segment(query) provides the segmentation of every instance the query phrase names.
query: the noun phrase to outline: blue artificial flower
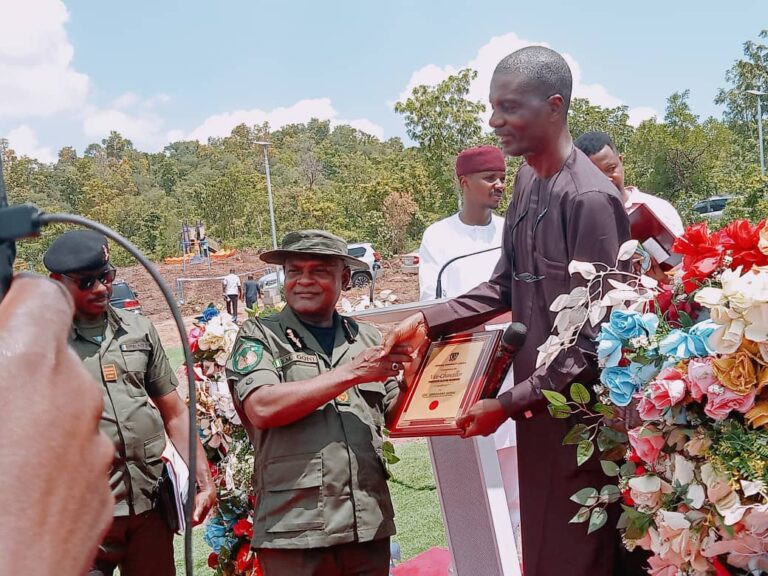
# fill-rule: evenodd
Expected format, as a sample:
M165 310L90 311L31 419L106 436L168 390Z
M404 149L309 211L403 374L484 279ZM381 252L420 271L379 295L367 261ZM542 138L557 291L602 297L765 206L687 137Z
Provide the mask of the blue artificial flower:
M622 354L622 340L615 335L608 325L604 323L601 330L596 339L598 343L597 352L600 364L607 367L617 366L621 360Z
M635 311L617 310L613 310L610 316L609 326L612 333L620 339L628 341L635 338L654 335L658 327L658 317L654 314L641 314Z
M601 374L600 379L609 391L609 395L612 402L618 406L627 406L630 402L637 388L637 386L633 380L632 375L628 367L616 367L605 368Z
M629 374L632 381L636 386L638 388L640 388L655 378L655 377L660 371L662 369L654 364L643 364L635 362L632 362L628 367Z
M215 516L208 519L205 526L205 530L203 538L207 545L216 553L220 553L222 547L231 548L237 540L231 533L230 527L219 516Z
M685 359L693 357L706 357L713 353L713 351L708 342L709 338L717 325L709 320L692 326L687 333L681 329L672 330L659 344L659 349L662 354L680 359Z
M219 310L211 305L204 309L200 316L196 317L200 323L207 323L213 318L219 315Z
M690 328L689 335L697 340L696 344L697 356L702 357L713 355L716 351L710 346L709 341L712 333L720 326L710 319L705 319L707 320L701 321Z

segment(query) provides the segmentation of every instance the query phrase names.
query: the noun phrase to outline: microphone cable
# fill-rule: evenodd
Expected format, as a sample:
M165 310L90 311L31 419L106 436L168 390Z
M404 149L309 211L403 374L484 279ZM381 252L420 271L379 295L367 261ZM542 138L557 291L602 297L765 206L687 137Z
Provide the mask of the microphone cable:
M181 313L172 294L152 262L148 260L134 244L112 229L99 223L80 216L62 213L45 214L39 211L35 206L28 204L5 207L0 204L0 248L8 245L13 246L15 241L22 238L37 235L43 226L55 223L76 225L91 229L109 238L129 252L147 271L160 289L164 298L172 313L184 351L184 358L187 374L189 427L189 479L187 499L184 508L184 516L186 521L184 537L185 561L185 571L188 576L193 576L192 537L192 520L196 490L197 431L196 418L196 393L194 377L194 363L188 343ZM13 272L11 259L6 267L0 260L0 280L8 272L11 277ZM5 201L5 192L0 171L0 203ZM0 298L5 293L0 289Z

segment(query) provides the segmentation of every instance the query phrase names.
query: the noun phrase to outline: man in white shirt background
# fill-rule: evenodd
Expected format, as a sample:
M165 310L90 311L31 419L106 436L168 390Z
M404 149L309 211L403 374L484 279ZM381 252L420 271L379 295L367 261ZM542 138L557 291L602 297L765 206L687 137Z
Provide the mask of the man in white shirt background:
M665 224L667 228L677 236L681 236L684 231L684 225L676 209L666 200L643 192L633 186L625 186L624 179L623 155L618 152L612 138L606 132L588 132L581 135L574 141L574 145L587 155L590 159L612 182L622 193L627 208L635 204L646 204L657 217Z
M227 312L232 316L233 322L237 323L238 307L238 300L242 298L242 291L241 280L235 273L235 269L230 269L229 274L223 278L223 292L225 297Z
M431 225L425 230L419 252L419 284L421 301L435 299L438 276L442 267L454 258L485 250L493 249L483 253L464 257L448 264L441 276L441 297L459 295L489 279L501 253L498 249L501 245L504 219L492 212L499 206L504 194L506 167L503 154L500 149L492 146L481 146L462 151L456 159L456 173L463 198L461 211Z
M461 295L490 278L501 254L504 219L493 212L504 198L506 167L503 151L493 146L480 146L462 151L456 159L456 174L462 194L462 206L459 212L429 226L424 232L419 252L419 274L420 302ZM498 547L508 563L517 562L515 538L520 522L515 430L514 421L510 419L491 437L460 438L451 436L430 438L429 445L452 554L460 553L456 549L468 535L458 528L467 513L488 513ZM511 370L501 389L505 390L512 386ZM473 492L473 498L467 500L467 491ZM475 508L468 510L468 501Z

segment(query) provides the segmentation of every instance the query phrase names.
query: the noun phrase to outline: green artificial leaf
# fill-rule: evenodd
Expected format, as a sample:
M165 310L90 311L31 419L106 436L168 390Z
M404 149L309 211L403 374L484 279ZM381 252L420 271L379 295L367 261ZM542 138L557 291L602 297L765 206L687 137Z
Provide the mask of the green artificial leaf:
M620 469L618 465L614 462L605 460L601 460L600 464L601 464L602 469L605 474L610 477L614 477L619 475Z
M584 424L577 424L567 433L563 440L563 445L571 445L578 444L583 441L589 439L588 427Z
M636 470L636 464L633 462L626 462L621 466L620 473L623 477L628 477L634 475Z
M615 407L611 406L601 403L597 403L593 407L594 411L602 415L606 418L610 419L614 419L618 417L618 412Z
M628 514L626 512L622 512L617 523L617 529L626 529L629 525L630 523Z
M689 315L683 311L678 311L679 321L683 329L687 329L693 326L693 321Z
M602 451L609 450L619 444L625 444L629 441L627 435L607 426L602 426L598 434L597 439L598 448Z
M583 507L569 521L569 523L581 523L585 522L589 519L590 515L590 507Z
M570 407L566 405L549 405L548 410L551 416L558 419L565 419L571 416L572 411Z
M611 448L602 452L600 457L605 460L609 460L615 462L621 461L625 458L627 450L627 446L623 444L616 444Z
M621 505L623 512L622 516L625 516L627 524L625 534L626 539L636 540L644 537L652 520L651 516L638 511L633 507L622 504Z
M618 487L612 484L608 484L603 487L600 492L600 501L607 503L613 503L618 501L621 497L621 493Z
M577 465L581 466L583 464L588 461L594 452L595 447L592 441L588 440L580 441L577 447Z
M607 513L604 509L600 508L596 508L592 510L589 522L588 529L588 535L602 527L606 522L608 517Z
M555 391L549 390L543 390L542 392L545 397L550 403L551 405L558 406L565 406L568 400L561 394Z
M598 499L598 493L597 489L591 487L587 487L580 490L571 496L570 499L572 501L583 506L592 506L597 503Z
M585 386L579 383L573 382L570 387L570 395L573 401L580 404L584 405L590 402L591 398L589 392Z
M401 459L393 453L390 454L385 454L385 459L386 463L392 465L398 463Z

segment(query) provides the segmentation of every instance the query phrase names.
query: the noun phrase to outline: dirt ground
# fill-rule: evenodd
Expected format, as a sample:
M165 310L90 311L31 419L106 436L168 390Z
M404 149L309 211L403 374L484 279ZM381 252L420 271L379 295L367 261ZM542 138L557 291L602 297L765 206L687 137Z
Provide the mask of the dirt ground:
M173 294L178 298L177 279L197 279L183 282L184 303L181 308L187 330L191 327L194 318L210 301L221 309L225 309L222 293L221 277L229 273L229 269L234 269L236 274L243 275L250 273L257 279L266 272L267 265L260 260L256 251L241 251L229 259L217 261L212 260L210 266L206 263L190 265L156 263L156 267ZM117 278L125 280L136 290L144 312L155 324L165 347L170 348L181 346L174 321L160 290L143 267L137 265L119 269ZM400 256L382 262L382 270L376 280L375 291L377 296L384 290L391 290L397 297L395 304L418 301L418 275L402 272ZM354 304L369 293L369 288L347 290L341 295ZM240 302L241 311L245 303Z

